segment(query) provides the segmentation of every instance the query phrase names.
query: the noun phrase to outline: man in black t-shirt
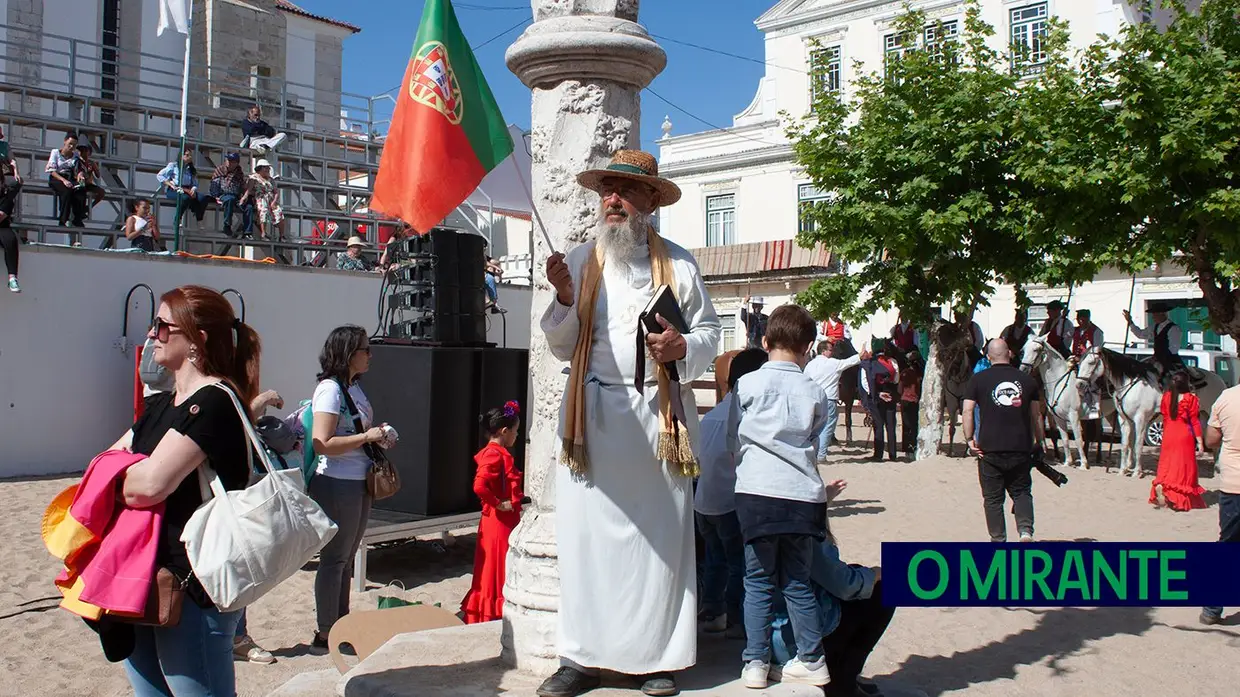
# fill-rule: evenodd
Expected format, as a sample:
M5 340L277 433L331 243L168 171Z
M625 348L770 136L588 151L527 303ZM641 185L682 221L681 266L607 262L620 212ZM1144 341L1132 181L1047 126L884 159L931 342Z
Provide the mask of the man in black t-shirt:
M976 437L973 419L965 418L965 438L971 450L979 456L979 478L983 496L986 520L992 542L1005 542L1007 538L1003 508L1005 493L1013 499L1013 510L1021 541L1033 541L1034 523L1031 471L1034 465L1034 453L1042 447L1041 391L1032 377L1011 364L1011 350L1001 338L987 343L985 352L992 366L974 375L964 391L963 414L972 415L976 406L980 411Z

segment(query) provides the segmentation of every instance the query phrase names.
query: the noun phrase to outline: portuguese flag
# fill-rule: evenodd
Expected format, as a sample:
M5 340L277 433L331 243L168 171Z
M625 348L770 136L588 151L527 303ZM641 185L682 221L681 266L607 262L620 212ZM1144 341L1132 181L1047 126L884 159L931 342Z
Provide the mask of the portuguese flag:
M487 174L512 153L514 145L502 115L458 23L450 0L427 0L381 158L370 208L405 221L421 234L425 234L468 198Z

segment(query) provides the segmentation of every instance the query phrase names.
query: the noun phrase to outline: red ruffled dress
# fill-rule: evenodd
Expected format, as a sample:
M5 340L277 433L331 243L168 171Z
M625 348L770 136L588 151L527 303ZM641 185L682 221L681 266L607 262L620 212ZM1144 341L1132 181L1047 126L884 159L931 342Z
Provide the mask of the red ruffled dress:
M1170 508L1181 511L1208 507L1202 497L1206 490L1198 484L1198 470L1196 458L1196 443L1202 432L1199 417L1199 399L1191 393L1180 395L1176 418L1171 418L1171 392L1165 392L1162 397L1161 408L1163 432L1157 475L1151 486L1150 503L1157 503L1156 488L1161 484L1164 496Z
M461 606L466 624L492 621L502 617L504 576L510 534L520 520L521 501L524 497L521 484L521 474L516 468L514 459L507 449L497 443L489 443L474 457L477 467L473 490L482 502L482 513L477 540L472 585ZM513 511L501 511L497 507L502 500L512 502Z

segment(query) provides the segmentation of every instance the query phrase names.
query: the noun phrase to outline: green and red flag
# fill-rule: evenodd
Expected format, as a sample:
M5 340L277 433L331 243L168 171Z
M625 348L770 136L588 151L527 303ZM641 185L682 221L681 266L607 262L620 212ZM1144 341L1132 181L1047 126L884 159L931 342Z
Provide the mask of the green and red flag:
M383 151L370 205L371 209L403 220L424 235L469 197L489 172L512 153L514 145L499 108L468 43L463 36L450 0L427 0Z

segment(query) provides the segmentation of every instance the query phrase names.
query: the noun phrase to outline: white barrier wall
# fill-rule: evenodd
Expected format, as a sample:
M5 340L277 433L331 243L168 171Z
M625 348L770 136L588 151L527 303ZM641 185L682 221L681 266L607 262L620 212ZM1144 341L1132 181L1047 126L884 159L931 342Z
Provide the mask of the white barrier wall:
M195 284L239 290L246 302L246 319L261 335L263 344L262 387L279 390L290 407L311 396L322 342L331 328L351 322L373 331L377 322L378 276L293 267L263 266L241 262L208 261L27 246L21 251L22 294L0 294L0 477L51 474L83 470L90 458L111 444L131 425L135 349L123 354L115 345L121 335L125 294L137 283L146 283L158 295L178 285ZM502 285L500 299L508 309L507 346L529 348L530 289ZM139 290L131 304L128 331L131 342L143 342L150 315L145 293ZM502 345L500 316L488 315L489 340Z

